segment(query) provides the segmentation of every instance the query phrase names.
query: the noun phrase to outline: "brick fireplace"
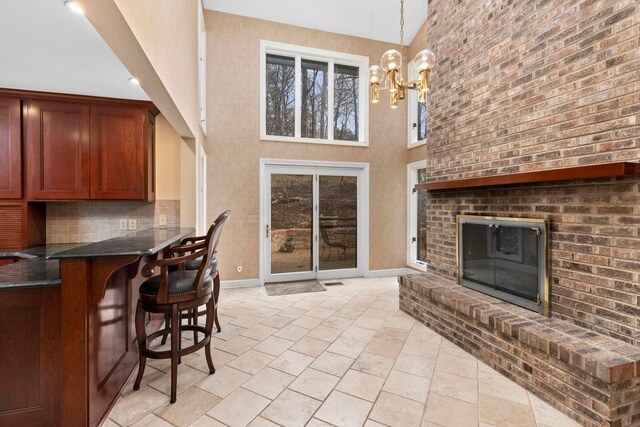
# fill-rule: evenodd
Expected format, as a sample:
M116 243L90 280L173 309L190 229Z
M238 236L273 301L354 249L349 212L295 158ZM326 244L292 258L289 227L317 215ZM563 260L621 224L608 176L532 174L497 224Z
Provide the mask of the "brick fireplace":
M615 390L638 393L640 370L640 177L618 176L555 181L428 191L424 208L427 213L427 260L430 276L423 279L404 278L401 285L401 308L585 424L594 425L639 425L640 401L627 402ZM462 1L432 0L429 5L427 25L428 45L439 60L431 75L433 87L428 99L427 174L430 183L479 178L619 162L640 163L640 7L635 0L537 0ZM550 313L548 323L489 297L450 285L456 283L456 215L546 219L550 222L549 239ZM571 340L569 336L583 336L580 342L560 344L553 339ZM627 376L610 375L610 368ZM598 368L608 374L596 376Z
M429 4L427 27L428 43L439 61L432 74L432 91L428 100L429 120L427 171L430 182L500 175L620 161L640 162L640 67L639 50L640 12L637 1L547 1L507 0L491 2L432 0ZM428 193L425 208L427 212L427 261L431 270L452 277L456 275L455 215L464 214L550 219L551 314L640 347L640 179L624 178L557 182L509 187L466 189Z

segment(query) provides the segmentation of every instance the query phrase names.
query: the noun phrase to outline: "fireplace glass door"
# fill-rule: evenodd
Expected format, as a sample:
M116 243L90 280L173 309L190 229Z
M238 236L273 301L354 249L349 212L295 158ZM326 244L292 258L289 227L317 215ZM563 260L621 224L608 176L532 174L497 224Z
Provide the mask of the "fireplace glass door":
M518 222L487 220L465 220L461 222L459 247L461 284L517 304L540 311L539 307L544 296L545 263L544 238L544 228L539 223L535 226Z

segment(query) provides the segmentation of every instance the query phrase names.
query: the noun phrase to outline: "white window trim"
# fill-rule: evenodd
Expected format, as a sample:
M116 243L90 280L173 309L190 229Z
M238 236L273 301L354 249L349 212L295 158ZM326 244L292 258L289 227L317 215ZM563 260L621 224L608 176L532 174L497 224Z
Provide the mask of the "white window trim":
M412 236L417 236L417 222L415 217L417 210L417 204L418 194L413 192L413 189L417 183L417 169L427 168L426 160L422 160L407 165L407 239L407 266L422 271L427 271L427 265L425 262L419 261L413 256L416 248L417 242L412 242Z
M206 30L204 18L202 2L198 1L198 6L198 77L199 125L205 137L207 132L206 117L206 66Z
M369 63L369 57L300 46L269 41L261 39L260 44L260 139L264 141L275 141L365 147L369 147L369 108L368 104L369 88L367 74ZM301 135L301 91L300 72L301 58L328 62L328 77L329 112L328 139L279 136L273 135L267 135L266 128L266 53L294 57L296 66L295 97L295 135ZM360 71L359 79L360 83L359 98L359 141L342 141L333 139L333 104L334 78L333 67L336 62L342 65L358 66Z
M411 149L426 144L426 138L423 140L417 140L417 128L413 127L414 120L417 115L418 109L418 95L417 91L410 90L408 93L407 124L407 149ZM413 80L418 78L418 74L415 68L413 60L408 63L408 79Z

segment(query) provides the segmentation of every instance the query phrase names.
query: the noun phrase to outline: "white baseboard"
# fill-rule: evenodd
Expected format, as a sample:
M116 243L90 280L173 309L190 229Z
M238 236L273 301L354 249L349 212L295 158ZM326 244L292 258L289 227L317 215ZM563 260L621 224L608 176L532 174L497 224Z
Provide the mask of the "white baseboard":
M376 278L377 277L399 276L402 275L416 273L416 270L409 268L398 268L394 269L389 269L371 270L367 273L366 277Z
M247 279L233 280L221 281L220 285L222 289L237 288L254 287L263 286L258 278L254 279Z

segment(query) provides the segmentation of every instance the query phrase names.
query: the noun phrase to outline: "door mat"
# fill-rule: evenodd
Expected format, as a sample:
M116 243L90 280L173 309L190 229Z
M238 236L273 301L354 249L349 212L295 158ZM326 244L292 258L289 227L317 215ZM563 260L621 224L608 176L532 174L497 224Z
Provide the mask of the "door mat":
M310 281L286 282L265 284L267 295L271 296L290 295L294 294L326 291L326 289L321 283L316 280L308 280Z

